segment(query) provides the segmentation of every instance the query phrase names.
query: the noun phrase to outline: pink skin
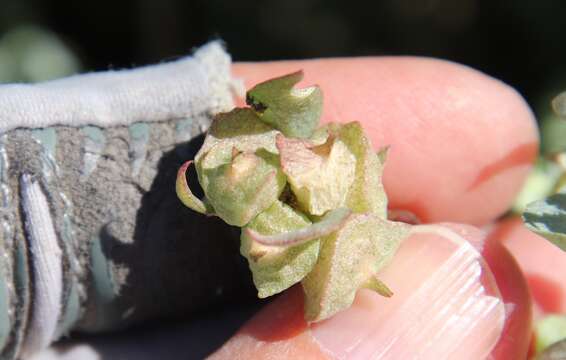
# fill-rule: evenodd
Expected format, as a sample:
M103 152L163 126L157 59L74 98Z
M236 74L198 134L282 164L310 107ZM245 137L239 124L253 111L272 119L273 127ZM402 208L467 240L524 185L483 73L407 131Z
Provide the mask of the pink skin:
M444 224L443 228L461 236L462 241L459 245L449 241L443 234L427 233L414 234L403 244L395 261L380 274L380 278L390 286L395 294L390 298L381 297L368 290L360 290L352 307L323 322L308 325L303 318L303 296L299 285L292 288L265 307L214 355L211 359L287 359L291 358L312 359L403 359L416 357L415 351L422 351L420 359L454 358L456 353L458 359L482 359L489 355L496 360L524 358L529 348L531 316L530 298L526 285L514 260L499 242L491 238L486 239L483 233L470 226ZM475 272L482 270L476 279L462 275ZM481 255L487 260L488 269ZM465 244L472 244L467 250Z
M543 238L527 230L519 218L513 218L505 221L492 230L493 234L501 241L517 260L526 278L533 297L535 308L535 319L547 313L566 313L566 266L566 253Z
M506 210L522 184L536 154L538 135L533 116L522 98L508 86L467 67L439 60L400 57L396 58L366 58L235 64L234 74L244 79L247 89L260 81L301 69L305 71L305 79L299 86L320 85L325 95L324 121L361 121L372 139L375 148L391 145L384 180L391 208L412 211L425 223L447 221L480 225L489 223ZM339 357L351 350L353 344L337 345L328 339L348 339L341 331L367 325L384 314L380 312L382 299L362 290L352 309L313 330L302 321L302 297L300 288L294 288L265 308L215 354L213 358L263 358L268 355L272 358L320 358ZM450 229L472 243L485 258L489 267L478 257L482 275L470 283L483 289L505 304L505 314L498 310L476 321L477 329L498 330L497 336L487 336L484 345L463 344L460 351L488 349L493 359L520 358L526 353L530 330L531 309L529 291L516 263L502 245L491 236L486 241L481 233L469 226L451 225ZM427 250L413 261L440 259L450 243L443 234L429 235ZM402 259L398 256L386 272L389 285L394 288L408 281L411 271L402 271ZM393 324L404 324L403 313L391 311ZM388 300L392 307L410 296L394 296ZM373 311L360 318L357 309L361 307ZM413 251L419 242L408 242L407 251ZM432 275L420 280L434 282ZM370 343L381 341L375 338Z

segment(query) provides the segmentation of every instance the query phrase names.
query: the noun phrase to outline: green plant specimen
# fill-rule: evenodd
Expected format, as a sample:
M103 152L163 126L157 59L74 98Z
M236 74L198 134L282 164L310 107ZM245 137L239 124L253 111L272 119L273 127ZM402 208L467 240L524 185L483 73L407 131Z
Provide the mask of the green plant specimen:
M261 83L248 91L246 99L250 108L239 108L216 116L195 159L186 162L179 170L176 187L179 198L188 207L203 214L219 216L227 223L242 228L241 253L248 260L259 297L269 297L301 282L305 295L305 319L311 322L323 320L350 306L358 289L369 288L384 296L391 296L392 292L377 277L378 272L392 259L402 239L409 234L410 225L387 220L387 198L381 182L386 150L376 153L358 121L344 124L331 123L318 128L323 103L322 91L317 86L301 89L293 88L304 77L300 71ZM187 184L186 169L193 163L206 198L201 200L194 196Z

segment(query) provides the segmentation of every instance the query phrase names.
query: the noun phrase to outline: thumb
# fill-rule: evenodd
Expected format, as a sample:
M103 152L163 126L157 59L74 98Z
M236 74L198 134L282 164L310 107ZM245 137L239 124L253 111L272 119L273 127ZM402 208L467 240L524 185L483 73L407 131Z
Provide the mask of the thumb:
M308 325L303 319L303 295L299 285L279 297L264 308L218 351L212 355L211 359L281 359L296 358L383 359L439 359L443 358L480 359L487 357L498 342L505 326L506 314L505 307L494 278L478 250L482 248L483 234L475 228L461 225L423 225L414 227L414 232L401 246L392 263L380 274L380 278L393 290L394 297L385 298L366 290L359 291L352 307L325 321Z

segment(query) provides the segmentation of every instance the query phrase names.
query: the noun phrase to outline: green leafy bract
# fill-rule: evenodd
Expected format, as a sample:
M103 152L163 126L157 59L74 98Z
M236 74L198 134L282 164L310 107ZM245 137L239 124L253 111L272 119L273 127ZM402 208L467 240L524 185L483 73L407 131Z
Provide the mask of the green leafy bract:
M312 224L304 214L277 200L270 208L260 214L243 229L241 240L241 254L248 259L249 265L252 271L254 283L258 291L258 297L264 298L278 293L301 281L316 263L319 251L320 241L314 240L296 246L288 247L266 246L259 243L248 236L245 230L250 229L264 235L280 234L306 227Z
M282 169L286 175L299 204L307 213L319 216L330 210L341 207L345 204L348 193L354 179L356 164L355 158L343 142L330 136L324 144L317 146L303 140L291 139L278 135L276 139L276 143L280 153Z
M401 241L408 233L409 226L402 223L397 223L385 220L373 214L354 214L342 229L322 239L322 245L318 262L315 267L302 282L305 293L305 318L309 321L321 321L350 306L359 288L368 288L379 291L383 285L376 280L377 272L391 260Z
M177 176L176 185L176 191L177 195L184 205L199 213L204 214L213 214L213 209L206 202L199 199L193 194L188 185L186 178L186 172L188 168L193 162L192 160L187 161L179 168Z
M359 122L352 122L344 125L330 124L328 129L337 136L345 144L356 159L355 176L355 181L350 189L347 201L347 206L354 211L359 213L370 212L378 215L384 218L387 216L387 198L381 180L384 162L387 155L388 147L376 154L370 141L365 135Z
M197 171L214 168L231 161L234 147L241 152L254 152L259 149L264 149L269 152L276 154L278 153L275 143L275 139L279 131L262 122L252 110L248 108L237 108L230 112L218 114L215 118L205 138L203 145L195 157Z
M285 177L279 166L277 156L266 151L259 150L255 153L235 153L231 162L212 169L204 168L200 175L205 193L208 200L214 209L216 214L229 224L237 226L244 226L262 211L268 208L279 197L285 186Z
M197 175L206 197L199 201L188 188L185 173L190 161L180 169L177 181L177 192L183 203L198 212L217 215L230 224L242 227L241 252L248 260L259 297L272 296L301 281L305 294L305 318L309 321L321 321L350 306L358 290L365 287L387 297L394 294L378 277L378 273L393 257L401 241L409 232L409 225L387 221L387 199L381 180L387 149L376 153L359 123L330 124L317 129L322 103L322 92L316 87L296 90L292 87L302 79L302 71L259 84L248 92L247 101L253 108L236 109L216 117L195 160Z
M257 85L247 92L246 101L256 112L261 120L280 130L285 136L292 137L307 138L311 136L318 125L322 110L323 99L321 90L316 86L300 89L293 88L303 77L303 72L299 71L294 73L264 82Z

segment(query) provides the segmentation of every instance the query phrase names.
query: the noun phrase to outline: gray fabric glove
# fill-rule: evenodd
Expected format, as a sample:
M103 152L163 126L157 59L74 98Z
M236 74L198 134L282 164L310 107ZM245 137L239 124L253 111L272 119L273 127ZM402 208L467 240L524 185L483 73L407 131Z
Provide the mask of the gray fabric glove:
M210 43L195 52L193 57L141 69L82 75L35 85L0 85L0 246L4 255L0 260L0 359L28 358L69 331L97 332L114 330L145 321L168 318L184 318L211 304L253 294L246 267L238 253L238 231L213 218L196 217L177 200L174 188L176 171L183 161L191 158L200 146L200 134L208 127L212 114L232 108L232 94L240 88L230 75L230 59L219 43Z

